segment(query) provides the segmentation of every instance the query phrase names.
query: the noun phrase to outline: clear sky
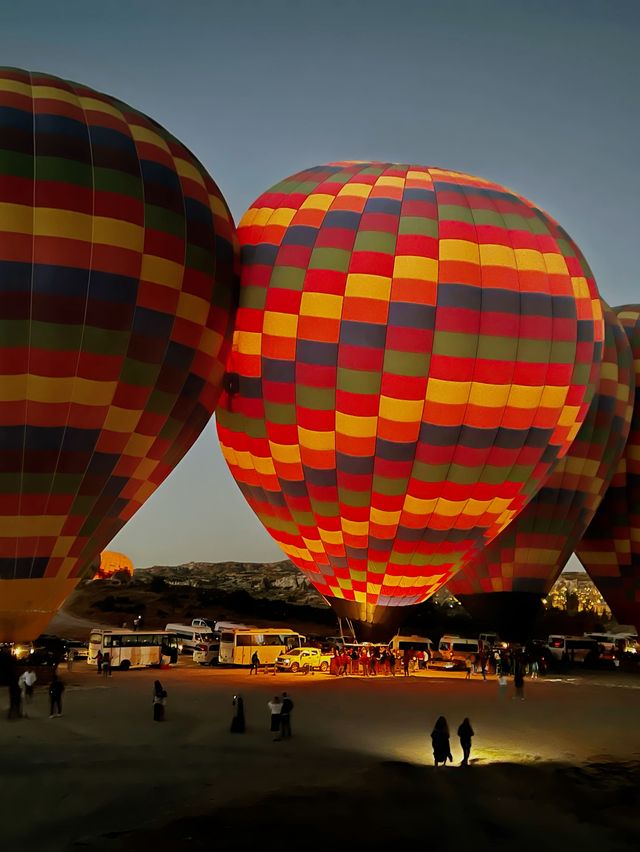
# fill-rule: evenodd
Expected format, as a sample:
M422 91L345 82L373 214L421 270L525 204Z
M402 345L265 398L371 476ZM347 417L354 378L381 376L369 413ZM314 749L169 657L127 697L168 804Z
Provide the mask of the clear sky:
M613 305L640 300L638 273L640 174L640 0L300 0L5 0L0 3L0 63L56 74L113 94L155 118L193 150L217 180L237 221L255 197L284 176L314 164L343 159L374 159L442 166L470 172L506 185L537 202L564 225L588 257L604 297ZM281 554L244 502L221 458L212 422L183 462L112 543L142 565L189 561L276 560Z

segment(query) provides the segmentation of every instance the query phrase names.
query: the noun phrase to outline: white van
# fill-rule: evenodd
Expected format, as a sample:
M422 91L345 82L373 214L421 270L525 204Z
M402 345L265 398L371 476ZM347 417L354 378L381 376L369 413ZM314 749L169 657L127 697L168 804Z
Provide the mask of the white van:
M192 653L197 649L199 645L213 641L214 637L213 631L208 626L198 626L178 624L167 624L165 630L174 634L177 636L179 649L181 653Z
M429 638L416 635L406 635L396 634L388 645L396 655L400 652L412 649L416 652L420 651L428 653L429 659L432 655L433 647L433 643Z
M477 639L473 639L452 635L445 635L441 637L438 647L438 655L441 659L454 662L463 662L479 654L479 643Z
M598 642L594 639L583 636L549 635L546 647L553 658L557 661L575 662L582 663L595 661L599 655Z

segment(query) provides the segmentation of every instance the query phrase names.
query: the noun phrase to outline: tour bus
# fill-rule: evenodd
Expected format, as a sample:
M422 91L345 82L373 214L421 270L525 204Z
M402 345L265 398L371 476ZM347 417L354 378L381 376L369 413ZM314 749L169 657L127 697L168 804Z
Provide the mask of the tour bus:
M165 628L166 631L173 633L177 636L179 649L181 653L187 653L191 654L203 643L214 641L214 631L209 627L178 624L167 624Z
M566 661L582 663L596 660L599 654L598 642L594 639L583 636L550 635L548 638L547 647L552 657L558 661Z
M613 657L617 651L626 654L637 654L637 637L630 634L618 634L601 632L599 633L586 633L584 637L595 640L602 649L604 657Z
M150 666L177 662L178 654L178 640L175 634L167 631L132 631L124 629L107 629L93 628L90 634L87 661L88 665L97 665L97 652L109 653L111 666L126 670L132 667Z
M257 652L261 664L274 664L280 654L293 648L300 647L305 643L306 637L292 630L285 628L246 627L223 630L220 635L219 664L249 666L254 652Z

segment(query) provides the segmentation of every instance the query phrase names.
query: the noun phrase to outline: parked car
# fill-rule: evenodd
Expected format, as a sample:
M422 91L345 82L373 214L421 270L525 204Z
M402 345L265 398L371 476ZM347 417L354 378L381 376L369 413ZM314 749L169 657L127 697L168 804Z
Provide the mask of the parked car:
M321 649L303 646L304 647L294 648L276 658L275 665L278 670L288 671L295 673L301 670L318 670L325 672L329 670L331 659L331 655L322 652Z
M212 642L204 641L197 646L193 653L193 661L202 665L218 665L219 661L219 656L220 644L219 638Z

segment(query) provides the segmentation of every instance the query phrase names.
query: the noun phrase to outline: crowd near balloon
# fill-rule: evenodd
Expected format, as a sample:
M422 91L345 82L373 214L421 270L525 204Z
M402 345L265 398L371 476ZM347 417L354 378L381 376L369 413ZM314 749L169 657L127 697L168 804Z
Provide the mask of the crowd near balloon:
M178 139L144 114L111 96L46 74L4 68L0 73L0 436L0 642L30 639L38 635L81 578L95 574L101 552L182 459L215 411L221 450L243 496L275 541L339 614L353 620L364 639L387 633L411 608L447 585L473 611L520 612L543 598L575 551L620 622L640 626L640 306L609 307L575 241L541 206L494 182L445 168L387 162L351 161L316 165L289 176L257 197L236 228L224 197L206 169ZM433 754L449 756L447 720L437 720ZM474 730L467 719L458 730L466 762ZM154 686L154 714L164 716L163 687ZM235 727L244 727L242 699L235 703ZM282 698L276 695L270 714L281 715Z

